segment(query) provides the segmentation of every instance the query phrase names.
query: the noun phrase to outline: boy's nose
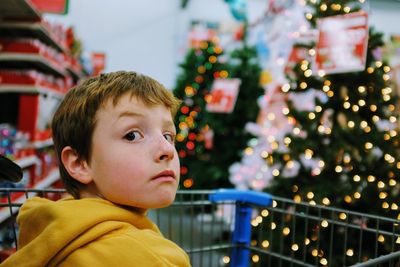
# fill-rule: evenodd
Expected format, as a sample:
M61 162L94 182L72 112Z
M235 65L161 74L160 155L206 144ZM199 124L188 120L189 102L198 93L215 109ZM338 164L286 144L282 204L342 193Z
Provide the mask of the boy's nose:
M163 136L162 139L158 141L158 144L156 148L156 161L170 160L173 159L175 150L174 144L169 143Z

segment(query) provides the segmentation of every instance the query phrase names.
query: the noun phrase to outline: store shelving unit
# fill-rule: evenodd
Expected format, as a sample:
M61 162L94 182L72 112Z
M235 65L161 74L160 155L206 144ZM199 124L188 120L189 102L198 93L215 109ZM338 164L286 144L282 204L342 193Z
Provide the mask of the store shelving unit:
M59 67L53 64L48 60L42 56L37 54L19 53L10 53L6 52L4 53L0 53L0 63L3 68L23 69L21 68L35 69L45 73L48 73L60 77L65 77L66 73L66 70Z
M0 123L15 123L15 128L19 131L29 133L30 139L25 148L28 152L15 155L16 162L30 178L28 186L37 189L47 188L59 180L59 174L53 149L53 142L49 134L50 129L38 129L38 122L44 99L52 98L59 102L63 97L69 84L73 85L86 75L80 66L76 64L77 60L73 59L61 36L54 33L49 24L44 21L42 16L28 0L2 0L0 6L0 39L9 42L15 42L14 48L7 49L0 46L0 98L3 98L0 105L10 105L9 110L15 110L17 114L13 115L9 112L1 114L6 109L0 109ZM50 77L49 81L57 80L65 81L65 87L60 89L32 80L35 75L42 77ZM30 50L34 45L25 50L21 48L21 40L25 41L28 45L37 41L40 45L35 53ZM9 211L0 210L0 223L6 220ZM23 202L26 197L20 196L17 201ZM12 80L15 71L16 77L23 77ZM58 56L52 58L53 50ZM9 75L7 81L2 75ZM8 120L7 116L17 116ZM44 118L51 118L47 113ZM28 73L27 79L23 74ZM48 48L49 52L42 52ZM43 125L50 125L49 121Z
M36 184L33 188L36 189L43 189L47 188L59 180L59 174L58 170L54 169L42 180ZM0 224L9 218L11 213L9 208L5 207L4 208L0 208ZM19 203L21 204L25 202L27 198L23 193L22 195L12 201L15 203ZM19 207L11 207L12 211L12 215L18 211ZM29 197L31 197L37 194L38 193L33 192L29 192Z
M24 37L36 38L58 50L60 52L65 52L66 49L62 47L62 45L57 42L54 37L44 25L40 22L35 22L31 23L27 22L16 22L5 22L0 24L0 35L5 35L13 37L26 36Z
M26 1L24 0L2 0L2 4L0 6L0 18L5 21L7 20L11 20L15 19L33 21L38 21L42 18L38 11L31 5Z
M53 95L51 96L62 98L65 94L54 90L50 88L42 87L44 86L26 85L10 84L4 85L0 84L0 92L3 93L16 93L37 94L42 94Z

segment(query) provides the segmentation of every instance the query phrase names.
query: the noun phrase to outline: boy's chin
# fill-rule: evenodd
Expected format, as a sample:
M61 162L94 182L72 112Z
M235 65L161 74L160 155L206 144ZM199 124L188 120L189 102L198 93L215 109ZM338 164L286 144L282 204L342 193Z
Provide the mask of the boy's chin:
M160 208L164 208L169 206L174 203L175 198L175 194L172 195L174 196L170 195L172 196L163 195L165 196L160 196L160 200L153 208L153 209Z

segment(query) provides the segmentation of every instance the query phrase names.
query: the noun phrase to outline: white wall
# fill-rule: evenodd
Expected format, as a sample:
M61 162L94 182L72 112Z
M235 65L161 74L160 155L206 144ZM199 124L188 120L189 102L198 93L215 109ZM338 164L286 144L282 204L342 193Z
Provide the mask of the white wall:
M123 70L134 70L149 75L170 87L174 84L176 60L177 34L179 26L180 0L157 1L153 0L142 1L138 0L115 0L111 1L101 0L70 0L69 12L66 16L50 15L45 16L50 20L59 22L67 26L73 26L77 36L81 39L85 51L101 51L106 53L106 71Z
M374 26L378 31L384 32L387 37L393 34L400 34L400 1L376 0L370 2L370 8L369 12L370 16L370 25Z
M77 35L82 41L85 51L103 51L107 54L106 71L123 70L134 70L148 75L158 80L169 88L173 88L178 71L178 64L185 53L186 45L186 31L191 20L198 19L231 23L235 22L231 15L227 4L222 0L189 0L186 10L180 8L181 0L115 0L111 1L103 0L70 0L69 14L65 16L52 15L46 16L49 20L56 21L68 26L73 25ZM376 29L387 34L400 33L400 3L391 1L375 0L370 2L370 24L375 25ZM248 0L248 12L250 21L254 20L261 16L266 7L267 0Z

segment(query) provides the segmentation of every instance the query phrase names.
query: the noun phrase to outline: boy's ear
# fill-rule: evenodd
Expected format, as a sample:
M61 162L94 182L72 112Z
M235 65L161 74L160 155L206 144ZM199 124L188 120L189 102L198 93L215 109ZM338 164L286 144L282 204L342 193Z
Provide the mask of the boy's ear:
M90 173L90 168L88 165L86 160L82 160L77 153L72 147L68 146L64 147L61 153L61 160L63 165L71 177L72 177L80 182L84 184L89 184L92 180Z

